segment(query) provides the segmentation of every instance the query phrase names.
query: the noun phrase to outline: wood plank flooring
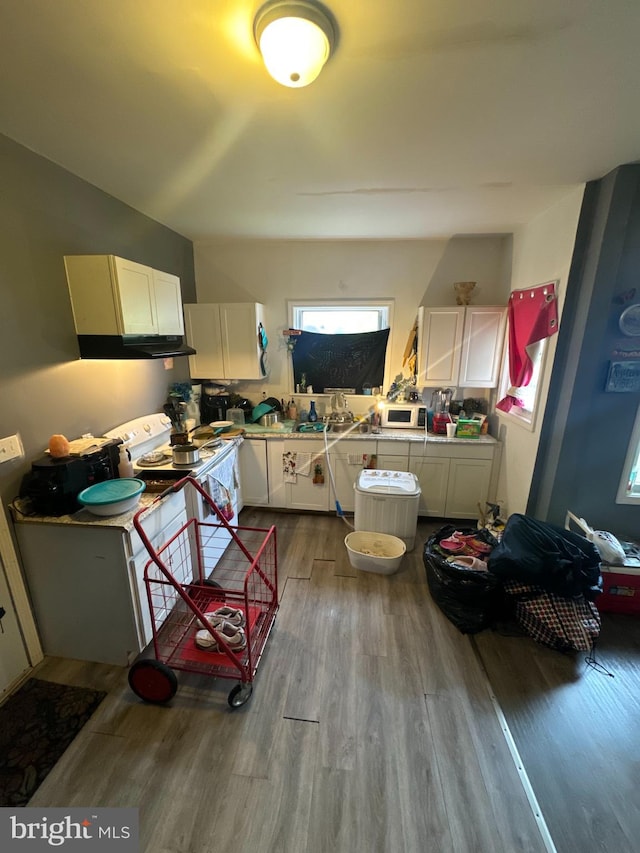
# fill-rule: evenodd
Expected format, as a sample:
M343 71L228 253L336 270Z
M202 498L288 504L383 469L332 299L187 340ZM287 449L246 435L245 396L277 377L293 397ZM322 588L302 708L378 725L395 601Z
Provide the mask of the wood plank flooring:
M508 637L485 631L473 639L506 719L559 853L606 851L613 853L632 853L640 848L640 618L605 613L596 658L613 676L586 666L584 654L565 656L537 644L525 637Z
M108 689L108 696L32 799L30 806L128 806L140 809L141 850L150 853L329 853L516 853L543 853L545 846L493 708L484 672L470 639L460 634L437 609L428 594L421 547L434 525L420 520L416 549L405 557L400 573L389 577L356 571L350 566L343 540L349 528L337 517L244 510L240 522L244 526L277 526L281 606L247 705L232 712L225 701L233 682L179 672L179 691L167 707L145 705L127 688L126 669L48 658L35 674L42 678Z

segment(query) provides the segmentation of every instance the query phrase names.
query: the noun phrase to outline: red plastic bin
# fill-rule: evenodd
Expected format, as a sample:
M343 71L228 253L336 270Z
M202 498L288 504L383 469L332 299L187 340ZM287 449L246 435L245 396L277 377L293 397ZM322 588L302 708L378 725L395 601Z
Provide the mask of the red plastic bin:
M601 571L603 580L603 593L596 598L595 602L600 612L605 612L640 615L640 568L606 566L602 565Z

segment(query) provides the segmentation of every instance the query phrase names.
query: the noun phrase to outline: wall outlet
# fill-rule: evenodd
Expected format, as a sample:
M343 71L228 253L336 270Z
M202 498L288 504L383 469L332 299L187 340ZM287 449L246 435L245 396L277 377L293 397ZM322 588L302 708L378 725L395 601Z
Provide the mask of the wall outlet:
M16 434L5 438L0 439L0 464L18 459L24 459L24 451L19 434Z

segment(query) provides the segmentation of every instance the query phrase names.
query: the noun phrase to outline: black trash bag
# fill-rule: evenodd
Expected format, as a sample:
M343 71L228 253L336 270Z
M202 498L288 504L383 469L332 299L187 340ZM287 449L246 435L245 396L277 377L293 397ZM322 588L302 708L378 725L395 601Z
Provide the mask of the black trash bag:
M462 529L447 525L431 535L425 544L423 556L429 588L433 599L447 618L465 635L480 632L505 617L505 600L503 596L501 581L489 571L479 571L449 563L437 545L440 541L449 537L457 530L465 535L472 535L494 548L499 544L488 530Z
M600 572L600 555L595 545L580 534L521 514L513 514L508 519L499 544L490 554L488 564L490 571L504 581L513 580L540 587L561 597L571 598L583 595L591 601L602 591L602 580Z

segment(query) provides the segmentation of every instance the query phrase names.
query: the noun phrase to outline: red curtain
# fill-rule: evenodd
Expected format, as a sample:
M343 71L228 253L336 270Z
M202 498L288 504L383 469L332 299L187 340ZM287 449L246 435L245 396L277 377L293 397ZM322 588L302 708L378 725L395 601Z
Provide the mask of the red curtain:
M516 389L529 385L534 367L527 351L527 347L556 333L558 329L557 304L554 281L533 288L513 291L509 297L508 312L509 376L511 386L506 396L496 404L496 408L508 413L514 405L521 405Z

